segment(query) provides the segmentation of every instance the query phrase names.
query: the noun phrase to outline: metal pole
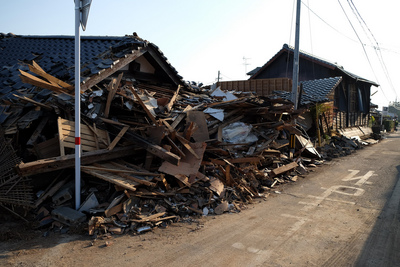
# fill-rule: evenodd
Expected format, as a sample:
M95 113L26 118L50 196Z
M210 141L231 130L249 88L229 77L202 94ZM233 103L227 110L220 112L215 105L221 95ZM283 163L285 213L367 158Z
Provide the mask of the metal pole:
M80 10L81 0L75 0L75 207L77 211L80 207L81 197L81 149L80 126L80 28Z
M296 22L295 45L294 56L293 69L292 90L292 101L294 104L294 109L297 110L298 102L298 83L299 63L299 46L300 26L300 14L301 0L297 0Z

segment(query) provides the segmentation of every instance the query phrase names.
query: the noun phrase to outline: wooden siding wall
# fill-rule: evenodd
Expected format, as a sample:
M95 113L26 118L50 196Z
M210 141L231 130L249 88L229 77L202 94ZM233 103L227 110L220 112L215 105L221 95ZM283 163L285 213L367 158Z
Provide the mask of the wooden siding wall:
M226 90L230 91L230 90L246 92L254 92L258 95L263 96L271 95L273 91L277 90L291 92L292 88L292 80L288 78L275 78L273 79L259 79L249 80L218 82L216 86L219 86L221 90Z
M348 117L348 122L347 119L346 112L342 111L334 111L334 107L333 102L328 102L323 104L328 107L322 115L321 113L320 121L322 128L322 133L328 133L330 129L337 130L351 127L362 126L368 126L369 114L365 114L361 112L351 112Z
M368 126L369 116L369 114L365 114L360 112L350 112L348 117L349 119L347 120L346 112L342 111L337 111L333 119L333 129L341 129L350 127L361 126Z

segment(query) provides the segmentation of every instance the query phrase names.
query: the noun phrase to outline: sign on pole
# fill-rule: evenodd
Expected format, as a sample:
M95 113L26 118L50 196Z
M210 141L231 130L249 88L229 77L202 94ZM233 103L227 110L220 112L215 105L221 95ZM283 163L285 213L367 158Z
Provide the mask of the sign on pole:
M87 30L86 29L86 26L88 18L90 8L92 0L82 0L82 5L80 15L81 13L80 21L83 31Z

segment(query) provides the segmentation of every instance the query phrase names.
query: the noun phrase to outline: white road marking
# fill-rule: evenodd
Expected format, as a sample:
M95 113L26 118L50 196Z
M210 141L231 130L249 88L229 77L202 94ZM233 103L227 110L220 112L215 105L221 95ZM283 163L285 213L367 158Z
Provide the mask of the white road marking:
M364 189L353 187L340 185L336 186L332 186L324 191L320 196L314 196L310 195L308 196L316 199L316 201L312 202L304 202L302 201L298 203L300 204L307 205L300 210L308 211L312 208L318 206L323 202L321 201L327 200L334 201L332 198L327 198L333 193L337 193L350 196L358 196L362 195L365 191ZM354 202L350 202L339 200L335 201L349 204L355 204ZM348 190L348 189L356 191L353 193L348 193L343 191Z
M378 175L374 174L374 171L368 171L365 175L361 176L353 177L361 171L357 170L347 170L352 173L349 174L349 175L342 179L342 181L347 181L360 180L354 184L357 186L361 186L365 184L372 184L372 182L368 182L367 180L371 177L373 176L377 176Z

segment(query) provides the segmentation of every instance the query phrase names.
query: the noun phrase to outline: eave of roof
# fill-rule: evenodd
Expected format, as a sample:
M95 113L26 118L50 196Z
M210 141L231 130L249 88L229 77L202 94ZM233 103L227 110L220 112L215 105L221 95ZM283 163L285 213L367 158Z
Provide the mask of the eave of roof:
M375 86L379 86L380 85L374 82L363 78L348 71L347 71L341 66L337 64L316 56L304 51L300 50L299 52L299 56L320 65L330 69L336 69L342 72L343 74L348 76L358 81L370 84ZM281 50L277 53L265 64L254 74L250 77L250 79L254 79L255 78L266 68L275 61L278 57L284 53L289 53L293 54L294 52L294 47L287 45L289 44L284 44Z

